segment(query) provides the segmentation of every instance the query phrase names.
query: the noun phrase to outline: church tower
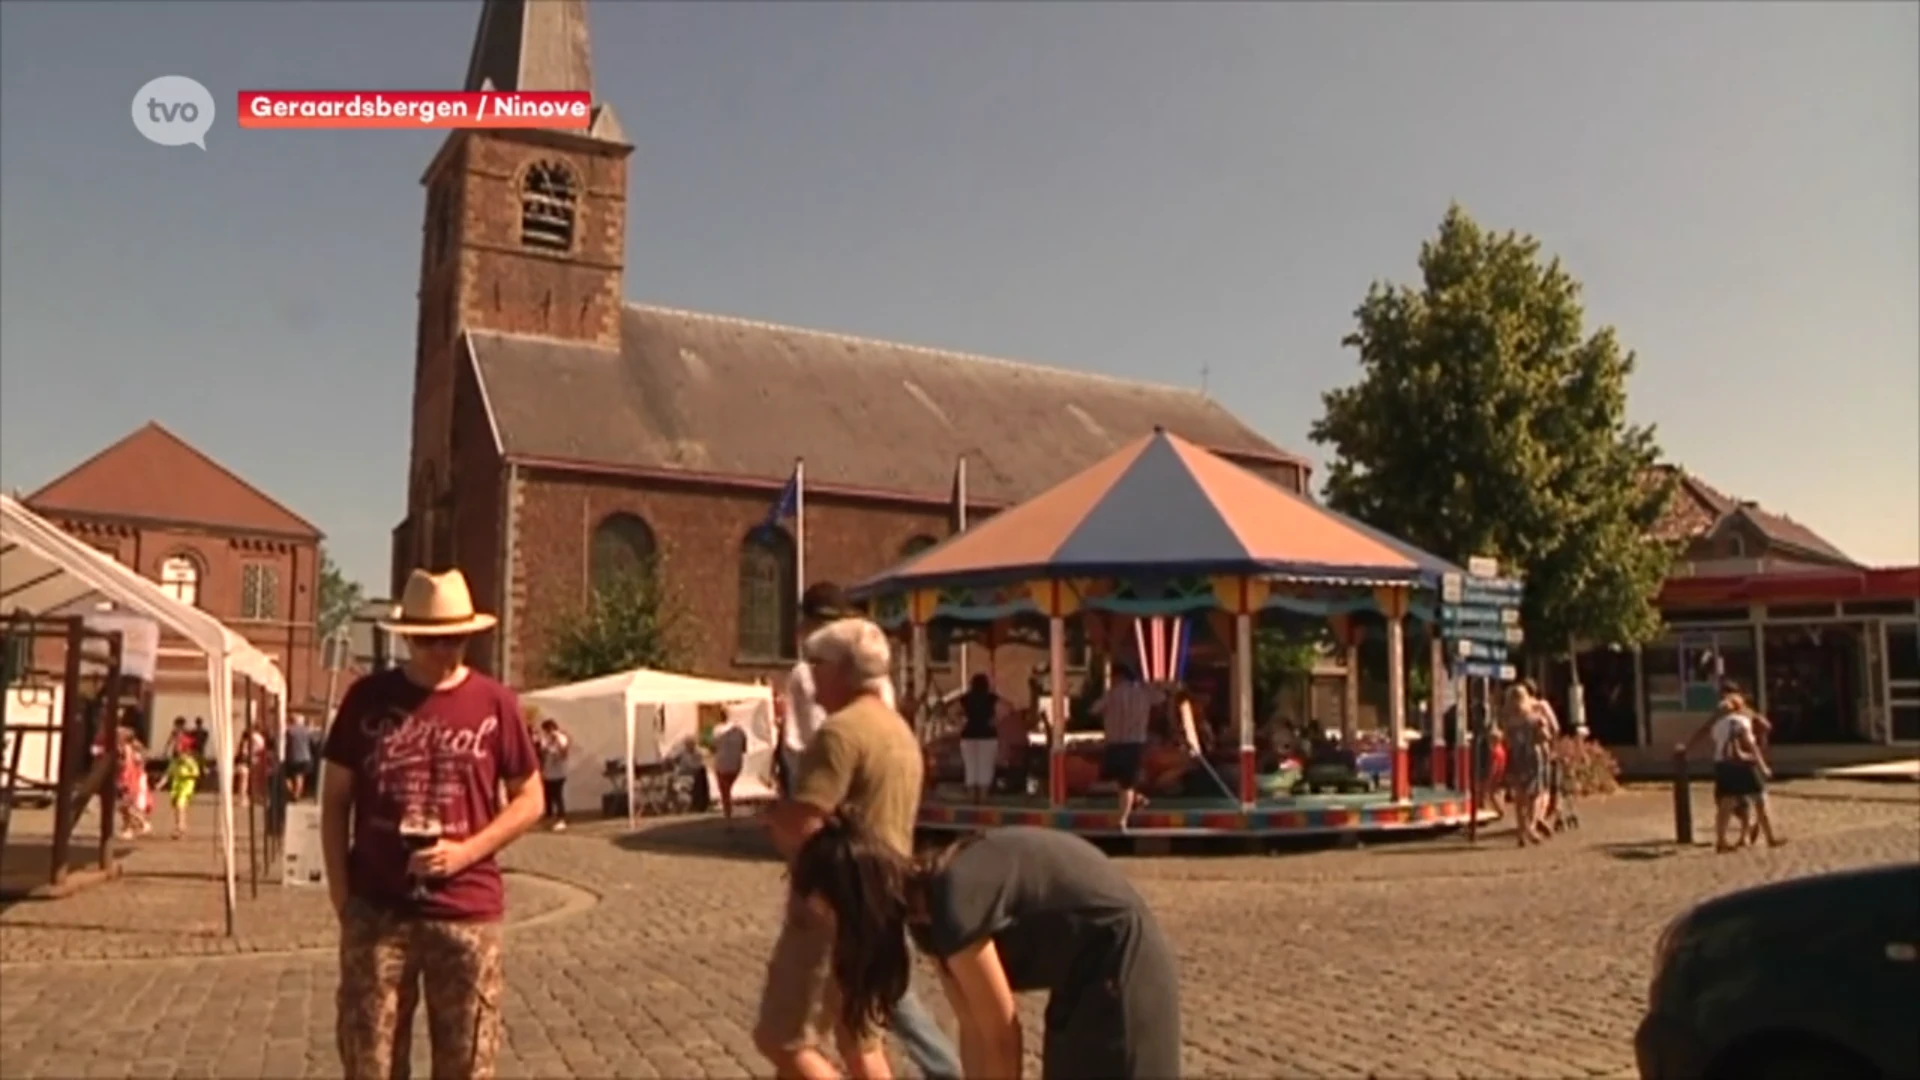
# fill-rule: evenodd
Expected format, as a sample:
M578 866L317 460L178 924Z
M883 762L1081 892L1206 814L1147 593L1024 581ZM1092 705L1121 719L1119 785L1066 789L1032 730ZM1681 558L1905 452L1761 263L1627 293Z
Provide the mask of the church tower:
M427 196L420 275L407 520L395 536L395 590L409 567L444 568L457 560L452 511L458 485L452 444L456 389L464 361L463 331L488 331L541 336L616 350L620 347L628 158L632 152L611 106L595 101L589 129L457 130L451 133L422 178ZM594 90L585 0L485 0L463 89L467 91ZM494 479L473 477L467 483L494 483Z

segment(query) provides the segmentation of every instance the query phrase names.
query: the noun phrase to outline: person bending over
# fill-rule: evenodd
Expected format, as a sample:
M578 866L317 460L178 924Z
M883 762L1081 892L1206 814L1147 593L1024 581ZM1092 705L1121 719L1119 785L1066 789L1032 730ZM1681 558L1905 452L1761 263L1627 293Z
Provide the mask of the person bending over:
M1098 849L1079 837L1046 828L1012 827L990 831L924 860L910 859L855 822L835 816L805 842L791 866L794 897L833 921L832 970L840 990L841 1022L849 1031L873 1030L908 986L911 965L909 939L936 961L959 1025L963 1070L968 1077L1016 1078L1021 1075L1023 1036L1013 996L1019 992L1047 991L1040 1073L1045 1080L1162 1080L1180 1075L1179 979L1175 957L1143 899Z

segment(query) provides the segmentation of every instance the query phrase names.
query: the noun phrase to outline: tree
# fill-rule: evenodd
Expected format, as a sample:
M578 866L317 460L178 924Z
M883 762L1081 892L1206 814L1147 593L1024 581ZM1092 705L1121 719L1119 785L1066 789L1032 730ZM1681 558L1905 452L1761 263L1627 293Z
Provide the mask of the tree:
M587 603L564 619L549 641L547 667L551 677L568 683L641 667L671 669L681 666L685 642L678 606L670 602L651 563L597 582Z
M1323 395L1324 415L1310 431L1315 442L1334 448L1325 490L1330 505L1457 563L1475 555L1495 555L1527 581L1524 615L1530 645L1561 653L1581 642L1637 644L1659 633L1655 599L1673 554L1648 534L1671 495L1671 481L1653 479L1659 453L1653 429L1626 423L1627 382L1636 362L1609 327L1586 334L1578 284L1555 259L1543 262L1538 241L1524 234L1484 232L1456 203L1419 254L1419 288L1374 283L1355 313L1357 327L1342 343L1360 354L1361 380Z
M322 640L326 640L343 631L351 622L364 600L364 592L361 584L349 580L324 548L321 552L316 615L316 627Z

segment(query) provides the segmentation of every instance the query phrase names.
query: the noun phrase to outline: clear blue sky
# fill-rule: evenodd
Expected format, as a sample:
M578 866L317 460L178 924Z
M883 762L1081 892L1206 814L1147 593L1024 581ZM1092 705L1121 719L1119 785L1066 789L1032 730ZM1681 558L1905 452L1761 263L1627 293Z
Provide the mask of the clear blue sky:
M1211 368L1211 391L1279 443L1304 452L1321 393L1357 372L1338 342L1370 280L1411 278L1416 249L1456 198L1485 224L1534 232L1586 282L1589 320L1614 324L1640 356L1631 409L1659 427L1668 454L1721 487L1808 522L1862 560L1920 560L1920 18L1916 4L1337 4L600 4L591 8L600 95L616 105L634 142L628 297L1184 384ZM423 171L440 138L430 132L240 132L230 114L239 89L455 89L463 76L480 3L7 3L0 12L0 484L29 490L149 418L157 419L321 525L349 571L382 588L389 530L402 513ZM149 146L129 122L133 91L163 73L205 81L223 110L205 151Z

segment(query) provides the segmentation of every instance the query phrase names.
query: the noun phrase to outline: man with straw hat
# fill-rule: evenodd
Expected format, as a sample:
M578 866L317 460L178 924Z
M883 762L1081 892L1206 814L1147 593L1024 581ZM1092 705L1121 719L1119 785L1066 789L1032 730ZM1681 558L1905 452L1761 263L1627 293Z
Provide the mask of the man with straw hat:
M464 665L465 646L473 635L495 627L495 616L475 612L467 582L457 569L436 575L418 569L411 574L394 618L379 625L408 643L403 665L359 679L342 700L325 744L322 790L323 847L331 898L341 926L337 1040L348 1078L386 1077L409 1059L413 1009L423 982L434 1077L491 1078L501 1034L503 883L495 855L539 821L545 808L536 752L512 690ZM502 785L509 797L502 807L496 793Z

